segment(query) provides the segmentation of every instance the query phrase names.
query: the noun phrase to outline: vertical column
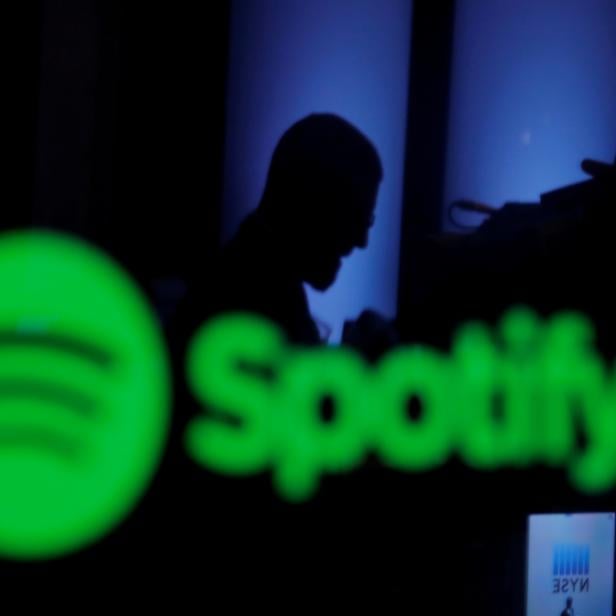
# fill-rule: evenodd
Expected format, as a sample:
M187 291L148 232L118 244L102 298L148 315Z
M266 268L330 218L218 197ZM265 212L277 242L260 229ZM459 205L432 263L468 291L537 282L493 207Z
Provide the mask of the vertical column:
M111 3L99 1L68 0L59 3L48 0L43 2L40 83L38 110L37 155L33 223L89 235L95 228L90 222L96 205L102 213L110 203L112 126L113 112L113 77L106 64L113 55L113 46L108 33Z
M403 317L410 312L413 303L421 297L424 285L425 266L422 253L422 242L427 235L440 231L440 205L442 201L446 155L452 45L456 0L441 0L437 2L417 2L414 6L412 47L410 65L410 83L405 161L404 204L402 224L400 281L399 286L399 311Z

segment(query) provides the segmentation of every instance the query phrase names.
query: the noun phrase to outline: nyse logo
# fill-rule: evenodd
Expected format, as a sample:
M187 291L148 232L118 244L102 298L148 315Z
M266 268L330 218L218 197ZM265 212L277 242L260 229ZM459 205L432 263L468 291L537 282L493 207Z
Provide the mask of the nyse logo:
M581 545L555 545L553 551L553 594L566 593L587 593L590 589L590 550L589 546Z

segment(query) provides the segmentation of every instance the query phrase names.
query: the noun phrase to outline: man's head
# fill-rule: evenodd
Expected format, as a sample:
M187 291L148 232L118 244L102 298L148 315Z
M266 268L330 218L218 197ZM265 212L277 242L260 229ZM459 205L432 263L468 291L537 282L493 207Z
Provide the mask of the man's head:
M573 600L570 596L566 601L566 606L567 608L571 608L573 604Z
M294 124L286 131L275 148L260 209L279 233L283 234L291 253L287 257L292 259L302 279L318 290L324 290L334 282L343 258L355 248L362 248L367 245L369 229L373 223L377 192L383 173L378 153L370 141L352 125L340 117L330 114L312 114Z

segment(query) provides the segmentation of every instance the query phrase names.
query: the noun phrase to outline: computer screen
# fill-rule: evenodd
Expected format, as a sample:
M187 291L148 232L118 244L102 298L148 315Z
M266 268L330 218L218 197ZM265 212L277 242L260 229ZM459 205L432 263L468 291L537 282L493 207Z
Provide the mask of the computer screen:
M526 616L612 616L614 569L614 547L615 513L581 513L577 514L546 514L529 516L528 536Z

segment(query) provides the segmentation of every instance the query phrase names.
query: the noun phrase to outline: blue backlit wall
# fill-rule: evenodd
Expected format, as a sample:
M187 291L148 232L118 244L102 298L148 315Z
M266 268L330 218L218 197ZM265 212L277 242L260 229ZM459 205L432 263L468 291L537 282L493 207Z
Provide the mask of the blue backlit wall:
M500 206L505 201L536 201L540 193L585 178L578 165L583 157L593 157L612 161L616 152L616 2L612 0L461 0L457 3L452 80L448 160L446 173L445 204L459 198L469 198ZM478 222L479 218L462 217L464 222Z
M369 247L346 258L335 286L322 294L308 290L312 313L333 327L332 339L338 340L344 319L354 317L367 306L391 316L395 314L402 193L412 2L405 0L236 0L232 5L230 64L227 111L223 238L230 237L243 217L258 204L264 185L269 161L277 140L292 123L311 112L334 112L348 119L371 139L381 155L385 175L378 198L375 225L371 231Z

